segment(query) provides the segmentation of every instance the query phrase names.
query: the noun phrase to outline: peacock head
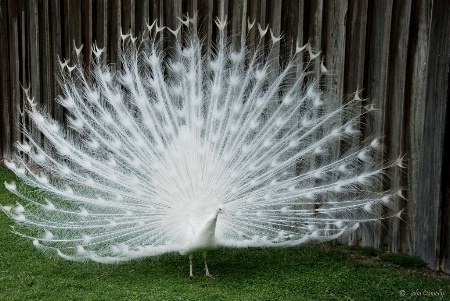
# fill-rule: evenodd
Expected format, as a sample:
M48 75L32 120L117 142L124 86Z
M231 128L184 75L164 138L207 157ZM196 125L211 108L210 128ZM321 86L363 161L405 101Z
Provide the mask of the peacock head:
M223 204L219 204L216 210L217 214L225 214L226 216L226 208Z

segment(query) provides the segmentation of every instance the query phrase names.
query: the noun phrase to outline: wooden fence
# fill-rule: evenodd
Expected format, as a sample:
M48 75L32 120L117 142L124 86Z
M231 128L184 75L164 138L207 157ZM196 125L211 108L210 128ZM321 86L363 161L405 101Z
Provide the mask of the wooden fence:
M91 58L90 50L93 42L108 49L108 61L117 62L117 45L121 28L135 32L143 32L146 21L157 18L169 28L175 28L180 15L197 12L208 46L215 39L214 16L227 16L229 34L237 34L246 29L247 19L256 20L264 26L269 23L276 37L282 32L283 38L280 48L280 60L286 60L296 42L303 44L310 40L314 48L322 49L326 67L336 74L331 83L333 90L340 98L361 88L363 97L371 100L380 111L376 118L367 121L366 133L383 132L387 146L386 158L406 154L408 170L395 172L389 185L405 189L406 200L401 206L405 207L404 222L392 220L369 233L363 233L352 239L366 245L386 245L391 249L421 256L432 269L450 272L450 149L449 110L447 103L449 96L449 72L450 2L446 0L306 0L302 1L286 0L160 0L0 0L0 114L1 118L0 135L1 158L12 158L13 142L21 139L19 124L25 96L20 86L29 87L34 101L45 107L57 120L64 121L63 109L54 102L59 90L55 76L58 67L57 58L71 58L75 45L83 45L84 62L88 65ZM240 35L232 35L234 42L239 43Z

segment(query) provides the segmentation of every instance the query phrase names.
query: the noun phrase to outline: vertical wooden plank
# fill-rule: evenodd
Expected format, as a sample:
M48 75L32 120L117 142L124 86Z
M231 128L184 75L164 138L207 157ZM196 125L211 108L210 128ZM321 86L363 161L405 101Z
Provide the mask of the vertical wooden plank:
M309 10L304 13L309 15L307 19L308 23L307 25L308 33L308 37L312 48L316 51L322 51L322 41L323 19L323 0L316 0L318 1L313 0L309 5ZM317 74L321 73L320 72L320 62L316 60L314 67Z
M40 62L41 68L41 87L42 85L41 93L43 108L45 111L50 112L54 104L55 94L54 96L52 87L54 84L53 76L54 78L53 67L56 58L51 57L51 48L50 25L50 15L49 1L39 1L38 5L39 15L39 27L41 30L39 39L39 43L40 51L43 55L43 60L44 61ZM48 144L48 141L46 137L43 137L44 149L49 152L51 148Z
M265 29L267 25L267 15L266 17L267 9L267 1L265 0L260 1L256 0L248 0L248 8L249 16L248 20L250 23L254 23L252 28L249 33L248 40L249 50L254 51L260 42L260 36L258 28L258 25L260 25L262 29Z
M326 95L334 101L326 106L325 110L330 112L335 110L342 105L343 100L344 70L346 54L345 44L346 38L346 18L348 11L348 3L344 1L325 1L323 7L322 47L321 52L323 64L330 72L325 73L321 72L321 80L324 84L322 88ZM337 140L330 146L331 152L330 156L334 161L339 158L341 150L341 141ZM348 238L345 237L340 240L344 241Z
M5 130L3 126L4 116L5 114L3 108L3 104L5 101L3 95L3 82L4 80L3 75L4 73L3 68L4 70L3 64L0 67L0 152L1 150L0 157L0 164L3 164L5 148L3 145L4 142L3 142L5 134ZM4 15L7 11L2 5L6 4L5 8L8 4L4 1L0 0L0 49L0 53L5 53L2 47L4 39L3 35L1 33L4 32L3 23L4 19ZM0 63L3 63L3 61L2 57L1 59L0 57Z
M300 9L301 5L303 5L303 1L283 1L281 11L281 32L283 37L280 43L280 47L282 51L282 55L280 56L281 64L284 65L289 60L290 60L295 53L296 49L296 44L299 37L299 28L303 28L302 15L301 16L302 11ZM300 34L301 40L298 42L303 45L302 33ZM298 25L301 21L301 26Z
M126 1L120 1L121 3L121 19L122 29L123 33L131 31L134 35L136 35L135 28L135 1L133 0L130 0ZM112 18L111 17L110 23L116 23L119 21Z
M251 29L247 27L247 31L248 41L247 40L248 50L251 52L255 51L256 47L258 44L259 40L258 27L258 23L261 23L261 17L259 11L260 2L256 0L248 0L248 13L247 22L249 22L253 25Z
M217 9L216 13L218 18L221 20L227 20L227 25L224 31L224 37L225 41L227 40L231 31L230 20L231 20L228 12L229 12L228 8L229 2L228 0L219 0L217 4ZM216 40L217 42L218 35L218 31L216 34Z
M70 0L65 0L61 3L63 12L62 15L62 19L64 23L63 26L63 38L62 36L63 44L62 42L63 48L62 47L63 52L63 56L59 59L63 60L69 58L71 53L70 43L66 42L71 40L71 36L70 25L71 19Z
M271 0L268 4L268 22L270 26L269 32L267 34L267 39L272 48L272 54L274 58L277 58L278 63L280 60L280 41L273 44L272 37L270 30L272 31L274 37L277 38L281 36L281 25L282 21L281 20L282 10L281 12L282 4L283 0ZM275 68L279 71L280 65L275 66Z
M367 24L368 6L368 0L351 0L349 3L347 19L347 23L346 44L345 48L346 56L344 71L344 94L353 93L364 88L363 86L365 62L366 29Z
M324 65L331 71L332 75L327 82L327 92L332 93L333 97L338 101L337 106L343 98L344 74L346 47L346 18L348 11L348 3L344 1L335 0L333 1L326 1L324 4L324 12L323 39L322 48L324 60Z
M247 0L243 0L241 19L241 27L240 32L241 38L240 49L244 49L246 41L246 36L248 9L248 5Z
M323 16L323 1L321 0L317 1L313 0L305 2L305 21L304 25L305 25L304 31L307 36L310 46L313 50L314 53L321 51L322 45ZM297 170L313 170L316 166L316 158L314 157L307 162L303 162L297 166ZM318 77L321 71L320 64L320 60L314 60L308 68L310 72L314 72L315 76ZM315 211L321 204L324 201L321 196L317 196L314 200L314 204L310 205L310 210ZM316 179L313 178L309 180L311 185L320 185ZM318 139L318 133L314 133L315 137L311 139ZM318 116L312 116L313 119Z
M1 74L0 83L0 113L1 121L0 136L1 140L0 145L2 148L2 158L11 159L12 155L11 127L11 114L10 91L10 85L8 55L2 55L9 53L8 32L8 1L0 1L0 45L1 57L0 76Z
M438 270L441 248L442 227L443 199L445 187L442 182L444 139L448 91L449 61L449 4L445 1L427 2L432 8L429 45L427 79L427 88L424 100L424 115L422 135L422 143L419 150L419 173L420 184L416 208L415 221L421 225L416 227L415 253L423 258L431 269Z
M138 33L135 30L135 4L134 0L130 1L120 1L120 16L116 19L117 18L112 18L108 21L109 25L116 26L120 22L120 27L117 26L121 34L131 33L135 38ZM119 41L112 41L110 38L109 40L111 43L111 47L115 47L113 45ZM119 57L117 62L121 61ZM121 44L121 39L119 36L120 42ZM120 44L116 46L121 47ZM120 67L120 64L116 65ZM130 40L126 41L129 42Z
M394 1L393 18L391 40L390 60L389 65L387 101L385 113L386 117L386 142L388 146L388 157L393 158L403 155L405 151L404 146L405 118L404 114L405 108L407 66L408 60L409 33L412 3L410 0ZM390 219L388 222L388 230L389 234L386 238L386 242L392 251L397 252L403 249L404 244L403 235L405 231L404 226L400 219ZM398 168L394 168L390 174L389 188L395 191L399 190L403 185L403 178L404 172ZM406 205L402 202L398 202L396 208L392 208L398 213Z
M363 89L364 83L365 54L367 41L366 40L367 22L368 10L368 0L350 0L348 6L348 11L346 23L346 29L345 62L343 74L344 76L344 81L343 94L346 95L353 93ZM361 233L358 231L349 236L346 242L353 245L359 243ZM355 145L360 142L360 138L354 138L351 143ZM362 97L362 91L358 96Z
M442 183L445 189L445 194L443 195L442 216L442 224L441 247L442 245L440 256L440 269L446 273L450 274L450 145L450 107L447 101L446 130L445 128L446 133L444 139L444 154L443 169L444 175Z
M126 34L130 29L131 21L126 25L122 22L125 12L123 11L122 0L110 0L109 3L108 10L110 14L108 15L107 20L102 20L102 22L108 22L108 28L105 27L106 23L100 26L103 30L109 30L109 37L107 38L108 44L107 53L108 61L112 63L111 67L114 68L119 61L120 61L119 54L121 42L121 33ZM132 35L137 35L134 31Z
M41 93L42 103L47 111L53 106L54 97L53 92L51 88L53 85L53 68L54 58L50 58L51 51L50 30L49 1L38 1L39 19L39 28L41 29L39 35L39 45L40 53L45 54L45 60L43 56L43 61L39 62L41 71L41 84L42 88Z
M297 24L295 25L297 28L297 32L296 39L294 39L295 47L292 51L294 54L296 51L297 44L300 48L301 47L307 43L309 38L308 36L305 36L305 23L304 25L305 19L305 5L304 1L299 1L298 6L298 14L299 18ZM297 75L301 72L303 72L303 63L301 59L297 61Z
M216 17L214 14L214 4L217 2L206 0L199 0L192 4L197 8L199 26L200 31L205 38L205 48L208 52L212 49L213 41L213 34L215 31L214 18ZM189 16L193 16L193 12L189 11Z
M305 12L305 8L304 1L299 1L298 6L298 11L299 19L297 25L297 34L296 38L297 38L296 42L296 46L298 42L299 44L299 46L303 46L308 41L308 37L306 37L304 36L304 32L305 24L304 26Z
M103 1L99 1L95 2L95 19L93 16L94 21L93 28L95 28L95 34L92 35L99 48L108 47L108 22L110 21L108 17L108 5L112 1L105 0ZM106 57L104 55L102 59L106 61ZM106 50L110 53L110 48Z
M20 127L19 126L21 119L20 111L21 113L22 90L20 86L20 65L19 36L19 3L14 1L14 3L10 2L8 7L9 13L9 54L10 72L9 76L10 84L10 105L11 115L10 122L11 120L10 129L11 131L10 136L13 143L21 139Z
M151 1L150 4L150 19L151 23L156 19L159 17L159 2L157 1Z
M409 230L408 241L408 250L411 254L418 255L415 251L416 242L420 236L420 227L416 211L416 204L422 201L420 198L420 189L422 189L422 183L419 172L420 154L423 142L422 130L424 126L425 101L427 85L429 45L429 36L431 21L431 6L428 0L421 0L413 3L412 12L412 34L410 48L411 56L408 73L410 74L408 92L410 101L408 115L408 183L407 222Z
M346 54L345 50L346 42L346 18L348 11L348 3L344 1L330 1L324 2L323 10L322 55L323 64L330 71L327 73L321 73L321 79L326 83L322 90L333 99L333 106L328 106L327 110L334 110L341 106L344 96L343 92L344 82L344 71ZM336 141L332 147L332 158L338 159L340 151L340 141Z
M165 26L164 7L164 2L161 2L158 7L158 23L159 23L161 27ZM158 39L163 42L167 34L165 30L161 30L158 34ZM162 42L161 45L159 45L161 48L164 47Z
M367 89L367 95L377 110L383 112L386 110L387 88L387 77L389 66L389 53L392 12L393 1L378 0L370 1L368 11L371 13L368 19L368 37L369 45L366 53L367 67L367 76L364 87ZM385 132L385 121L380 115L374 114L366 116L365 125L365 137L369 137L373 135L379 135ZM381 246L381 234L382 228L379 224L363 232L361 244L377 247Z
M170 0L165 3L165 24L163 24L172 30L176 30L180 25L178 18L179 16L181 19L182 13L182 1L180 0ZM171 37L174 34L170 34Z
M230 21L230 17L228 14L228 0L219 0L218 9L218 13L217 17L219 17L219 19L224 20L226 16L227 17L227 21Z
M267 12L267 1L269 0L260 0L259 2L259 6L257 10L257 17L256 15L257 20L261 25L262 28L265 28L268 23Z
M61 24L62 24L61 13L60 0L52 0L50 4L50 18L52 26L50 27L51 33L51 59L50 57L51 62L53 77L53 82L51 87L53 91L53 96L56 97L61 93L57 79L57 75L59 71L59 65L57 61L57 57L63 59L61 40L62 31ZM64 117L64 111L61 105L56 104L56 101L52 101L49 110L57 122L63 123Z
M392 13L392 2L384 0L369 1L369 12L372 12L368 20L368 31L369 43L366 55L367 65L367 78L365 84L368 96L377 109L382 111L385 109L385 105L387 90L387 76L389 64L389 54L390 36ZM384 123L382 120L374 121L369 118L367 121L366 132L366 136L377 133L384 133Z
M243 46L245 45L246 27L247 4L247 0L241 1L243 0L235 0L230 3L230 12L229 20L231 27L230 33L231 37L231 43L233 51L240 51Z
M18 12L19 16L19 25L20 46L20 82L23 87L30 87L29 71L29 67L28 54L29 46L27 41L28 39L28 15L27 8L25 0L19 0L19 8ZM25 99L24 92L21 95L21 106L18 113L20 118L20 125L25 125L26 119L23 113L23 108ZM21 136L20 140L24 139Z
M296 66L297 76L302 71L303 57L294 56L296 53L297 42L303 45L303 15L304 1L282 1L281 18L282 25L281 30L282 38L280 41L280 50L281 48L280 62L281 66L285 66L291 61L295 62ZM296 174L299 170L299 166L293 164L287 171ZM296 110L294 120L300 120L301 116L299 111ZM292 125L293 130L297 130L301 125L297 122Z
M136 6L136 32L139 33L143 33L147 30L146 26L146 22L148 22L151 24L152 20L149 20L150 16L149 14L150 10L150 5L149 0L140 0L142 1L137 1Z
M163 11L164 2L160 1L150 1L149 8L150 8L149 15L149 25L153 24L154 21L157 21L158 26L163 26L166 24L163 24L164 20ZM163 39L164 35L164 29L157 34L155 39L159 40ZM155 29L153 29L153 34L155 33ZM157 46L161 46L159 45L157 44Z
M268 18L268 14L267 12L268 8L267 1L269 0L261 0L257 11L256 22L255 27L257 28L258 23L260 24L262 29L265 29L268 24L270 26ZM267 41L270 36L270 34L266 34L262 41L264 43ZM256 41L258 42L260 38L259 31L256 35L257 39ZM265 50L265 54L268 54ZM262 60L264 60L263 57ZM266 50L265 48L263 49Z
M129 0L130 10L130 27L132 31L134 34L135 35L137 34L136 27L136 22L135 18L136 12L136 5L135 0ZM124 3L126 2L128 1L124 1ZM116 20L112 20L113 22Z
M164 26L166 27L163 46L166 57L171 57L176 55L176 51L173 47L174 43L176 42L177 38L181 38L181 32L178 32L177 36L176 36L170 32L174 31L182 25L177 18L182 17L182 0L168 0L164 2L163 12L164 16Z
M81 13L82 11L82 7L81 2L75 1L68 1L67 6L65 6L65 11L68 13L64 15L64 19L68 19L66 23L68 27L66 32L67 36L65 36L63 43L66 47L66 58L70 59L74 58L75 54L74 50L74 46L78 47L83 43L81 38L82 34L82 20L81 22L82 17ZM86 15L87 18L90 15Z
M165 2L164 11L164 18L165 20L164 25L167 29L166 31L165 46L164 44L165 49L169 55L173 55L174 50L172 47L177 38L181 37L181 33L179 32L176 38L169 30L175 31L181 25L178 19L182 17L182 0L170 0Z
M93 13L92 0L84 0L82 3L81 12L82 20L81 18L82 27L82 31L81 42L83 46L82 51L83 59L83 63L85 68L85 76L89 78L90 74L92 59L92 45L93 41L92 37L93 33ZM78 48L82 45L77 45Z
M280 42L273 43L272 37L277 38L281 36L281 16L282 0L271 0L266 4L267 6L266 10L267 10L269 29L266 35L266 40L268 44L271 49L270 55L270 59L274 58L273 59L271 67L268 72L269 83L275 81L276 77L280 74ZM274 104L270 107L268 107L269 114L272 116L277 109L279 105L279 100L272 102Z
M28 10L28 29L29 35L28 39L29 51L28 56L30 64L29 74L30 78L30 97L37 106L41 106L41 88L42 90L41 81L41 60L41 54L39 48L39 40L40 34L39 21L38 0L31 0L27 2L26 1ZM31 131L35 141L41 141L41 135L38 129L31 126L32 130ZM25 108L29 108L27 103Z

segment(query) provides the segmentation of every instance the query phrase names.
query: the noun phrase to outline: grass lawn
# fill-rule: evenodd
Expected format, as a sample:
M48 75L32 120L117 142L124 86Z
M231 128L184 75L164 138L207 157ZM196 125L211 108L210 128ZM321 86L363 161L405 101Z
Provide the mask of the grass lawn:
M31 242L9 232L12 222L0 211L0 300L450 300L450 279L448 275L432 272L423 267L423 263L416 258L404 255L390 254L371 248L350 247L334 244L309 245L290 248L268 249L219 249L209 253L209 269L216 279L204 278L201 254L196 254L194 265L195 279L188 280L188 257L177 254L171 254L112 265L105 265L94 263L79 263L66 261L54 255L44 254L34 248ZM0 166L0 205L15 204L15 198L4 188L3 183L14 179L14 175Z

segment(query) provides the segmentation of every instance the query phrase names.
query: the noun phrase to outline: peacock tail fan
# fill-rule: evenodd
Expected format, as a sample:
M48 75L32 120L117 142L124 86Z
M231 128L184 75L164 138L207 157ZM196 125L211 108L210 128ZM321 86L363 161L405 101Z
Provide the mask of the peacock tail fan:
M26 113L34 128L39 130L46 143L23 127L25 141L14 144L17 150L14 160L4 164L24 181L5 183L7 189L21 198L21 203L0 208L17 223L13 231L32 240L36 248L53 250L66 259L113 262L177 251L206 249L213 246L248 247L286 246L333 239L357 229L361 223L375 223L401 214L392 210L402 192L383 189L389 169L402 165L401 159L388 163L382 162L383 144L379 138L361 139L361 121L374 107L362 105L359 95L337 107L335 99L323 89L321 80L327 71L309 44L295 47L295 55L277 72L270 54L280 39L259 26L249 26L248 30L259 37L257 45L236 50L225 36L226 20L216 20L219 36L211 52L205 51L197 29L196 18L183 18L177 30L160 27L154 22L140 39L129 34L120 36L120 65L114 66L104 62L104 49L93 46L93 63L88 69L82 66L79 48L72 62L60 62L62 95L56 100L67 110L67 129L33 105ZM163 50L159 36L163 31L171 36L170 52ZM348 145L339 155L335 150L342 144ZM219 206L224 214L216 213ZM204 229L207 219L211 225Z

